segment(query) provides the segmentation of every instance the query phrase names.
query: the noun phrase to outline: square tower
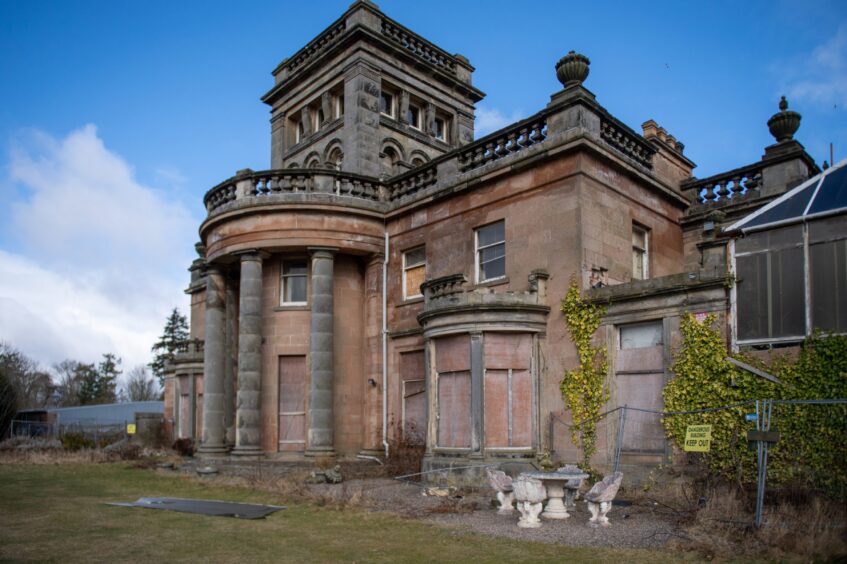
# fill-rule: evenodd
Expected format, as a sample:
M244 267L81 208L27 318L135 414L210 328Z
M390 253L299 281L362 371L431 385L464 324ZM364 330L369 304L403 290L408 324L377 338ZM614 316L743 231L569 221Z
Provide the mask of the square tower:
M274 71L275 85L261 100L271 106L272 168L332 168L373 177L393 176L420 165L455 148L472 142L474 137L474 104L485 96L471 84L473 68L464 56L449 54L383 14L373 2L360 0L351 5L347 12L291 57L282 61Z

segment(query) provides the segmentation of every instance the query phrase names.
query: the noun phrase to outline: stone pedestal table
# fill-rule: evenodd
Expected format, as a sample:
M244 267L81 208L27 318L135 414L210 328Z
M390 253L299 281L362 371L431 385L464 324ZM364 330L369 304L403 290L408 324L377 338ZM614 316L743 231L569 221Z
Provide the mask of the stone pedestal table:
M528 476L542 481L546 488L548 499L547 503L541 517L549 519L566 519L570 516L563 501L565 494L565 484L571 480L582 479L588 478L588 474L580 472L578 473L555 471L557 472L547 472L536 471L524 473Z

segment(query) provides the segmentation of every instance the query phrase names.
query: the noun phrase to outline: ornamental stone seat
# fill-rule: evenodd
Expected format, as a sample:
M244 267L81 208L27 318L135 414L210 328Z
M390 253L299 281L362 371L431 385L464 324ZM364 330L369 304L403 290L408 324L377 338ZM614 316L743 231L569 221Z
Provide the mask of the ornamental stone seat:
M541 480L521 474L513 483L514 491L521 517L518 523L518 527L523 528L537 528L541 526L539 515L542 510L544 501L547 497L546 489Z
M610 525L607 514L611 508L613 499L614 499L620 487L624 473L616 472L615 473L604 477L602 481L596 483L585 496L585 498L592 516L589 522L589 526L602 526L606 527Z
M576 499L578 499L579 493L579 489L581 488L583 480L582 478L579 478L567 481L564 485L566 492L565 505L574 508ZM568 464L562 467L558 468L557 472L572 473L578 473L582 471L575 465Z
M502 471L493 469L487 466L486 471L490 485L495 490L497 499L499 503L498 514L510 514L515 510L513 505L515 498L513 483L512 478L507 475Z

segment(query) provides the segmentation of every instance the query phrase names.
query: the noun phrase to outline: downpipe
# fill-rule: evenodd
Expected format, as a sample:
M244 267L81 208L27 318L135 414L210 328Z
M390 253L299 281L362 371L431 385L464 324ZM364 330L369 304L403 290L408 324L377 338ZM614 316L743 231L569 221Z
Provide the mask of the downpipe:
M382 326L381 330L382 344L382 440L386 460L388 459L389 453L389 444L387 438L388 417L387 402L387 384L388 370L387 347L387 271L389 259L389 236L386 228L384 234L384 259L382 275Z

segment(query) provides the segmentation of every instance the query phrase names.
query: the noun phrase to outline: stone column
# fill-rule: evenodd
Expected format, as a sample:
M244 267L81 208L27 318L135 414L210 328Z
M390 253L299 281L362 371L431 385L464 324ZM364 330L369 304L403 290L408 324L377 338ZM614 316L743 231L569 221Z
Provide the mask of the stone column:
M367 263L365 275L365 329L363 341L365 353L364 358L363 420L364 424L363 454L372 455L379 455L383 453L381 432L382 412L382 277L384 258L382 254L374 254Z
M231 277L228 281L225 293L225 348L224 381L224 409L225 441L228 446L235 446L235 414L236 398L235 387L238 353L238 295L235 282Z
M334 283L333 278L334 256L336 249L326 248L309 248L312 255L311 273L310 380L310 390L307 456L334 456L333 429L334 425L333 406L334 365L333 360L333 291Z
M204 379L203 414L203 439L197 453L201 455L212 456L225 453L227 449L224 440L224 376L225 346L224 327L225 317L224 306L225 278L220 266L209 263L206 276L205 317Z
M238 354L238 386L236 408L236 444L232 452L233 456L258 456L262 455L261 436L261 414L262 338L261 329L262 317L261 313L262 291L262 261L265 255L259 252L251 251L240 255L241 267L239 301Z
M472 456L481 454L483 439L484 421L483 404L484 385L483 381L484 371L484 357L483 336L482 332L470 332L471 386L471 444Z

